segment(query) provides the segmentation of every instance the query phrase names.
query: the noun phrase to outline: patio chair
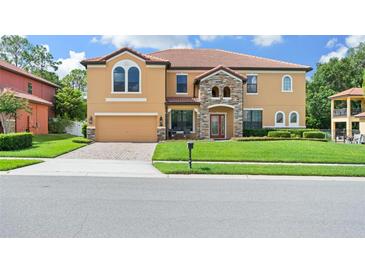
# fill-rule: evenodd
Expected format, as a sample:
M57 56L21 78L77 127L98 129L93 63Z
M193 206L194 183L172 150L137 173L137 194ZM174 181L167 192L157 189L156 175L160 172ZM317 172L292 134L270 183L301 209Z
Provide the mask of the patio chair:
M361 134L354 134L353 139L353 143L358 144L360 144Z

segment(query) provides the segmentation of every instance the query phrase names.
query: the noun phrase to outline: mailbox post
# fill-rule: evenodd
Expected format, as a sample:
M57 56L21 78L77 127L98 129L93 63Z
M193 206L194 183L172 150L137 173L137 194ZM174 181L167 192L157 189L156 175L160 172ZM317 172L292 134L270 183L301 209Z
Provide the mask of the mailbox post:
M192 150L194 146L194 142L193 141L189 141L188 140L187 145L189 152L189 166L191 170L192 168Z

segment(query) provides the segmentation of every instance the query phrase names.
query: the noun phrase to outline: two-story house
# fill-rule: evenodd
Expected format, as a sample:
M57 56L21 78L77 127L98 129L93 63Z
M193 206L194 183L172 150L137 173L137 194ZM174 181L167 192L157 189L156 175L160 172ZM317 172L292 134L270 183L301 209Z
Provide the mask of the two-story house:
M48 118L54 116L53 107L54 97L56 90L59 86L42 78L34 75L18 67L1 60L0 61L0 91L9 90L14 93L16 97L22 98L28 100L31 112L19 111L17 119L13 122L12 131L17 132L22 132L27 131L36 134L48 134ZM0 121L0 134L3 130L3 128Z
M312 69L308 66L301 65L217 49L169 49L144 55L129 48L122 48L105 56L83 60L82 64L87 68L88 94L88 136L99 141L122 141L151 142L173 138L225 139L242 136L244 129L265 128L294 128L305 127L306 72Z

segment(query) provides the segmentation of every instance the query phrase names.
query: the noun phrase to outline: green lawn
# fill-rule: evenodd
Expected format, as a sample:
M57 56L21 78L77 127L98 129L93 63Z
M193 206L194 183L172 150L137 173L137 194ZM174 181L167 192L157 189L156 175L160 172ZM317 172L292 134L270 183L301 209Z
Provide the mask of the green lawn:
M321 163L365 163L365 145L345 144L341 143L289 140L283 141L254 141L248 142L228 141L220 142L198 141L195 142L192 154L193 160L198 161L245 161L268 162L298 162ZM188 151L185 141L169 141L158 144L154 153L153 160L188 160Z
M73 142L73 140L82 139L84 138L77 137L67 134L49 134L47 135L37 135L33 137L33 146L30 148L14 151L0 151L0 157L23 157L46 158L53 158L60 155L84 146L87 144Z
M166 174L232 174L239 175L237 174L256 175L289 175L312 176L348 176L359 177L365 176L365 167L358 167L354 166L350 167L344 166L322 166L316 165L310 166L298 165L284 165L262 164L215 164L193 163L193 168L190 170L187 163L167 163L155 162L154 166L162 172Z
M15 160L9 159L0 159L0 171L5 171L22 167L35 164L42 162L43 161L35 160L23 160L13 159Z

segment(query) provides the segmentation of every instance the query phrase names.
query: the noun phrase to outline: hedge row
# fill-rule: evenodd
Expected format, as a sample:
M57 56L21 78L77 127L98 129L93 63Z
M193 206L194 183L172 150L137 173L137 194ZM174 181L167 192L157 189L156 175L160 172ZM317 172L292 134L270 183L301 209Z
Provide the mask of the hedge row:
M303 137L306 138L310 138L325 139L325 133L318 131L315 131L311 132L304 132Z
M32 146L32 138L34 136L30 133L11 133L9 134L0 134L0 150L6 151L24 149Z
M234 138L235 141L243 142L256 141L281 141L285 140L300 141L315 141L328 142L328 140L326 139L308 138L310 139L300 138L292 138L274 137L269 137L265 136L263 137L244 137Z
M268 132L271 131L284 131L289 132L291 136L295 137L299 137L299 138L303 137L303 133L305 132L312 131L319 131L315 129L304 128L294 129L283 129L267 128L263 128L261 129L244 129L243 132L243 136L246 137L261 137L268 136Z
M290 138L291 136L291 134L287 131L269 131L267 136L270 137L275 137L286 138Z

